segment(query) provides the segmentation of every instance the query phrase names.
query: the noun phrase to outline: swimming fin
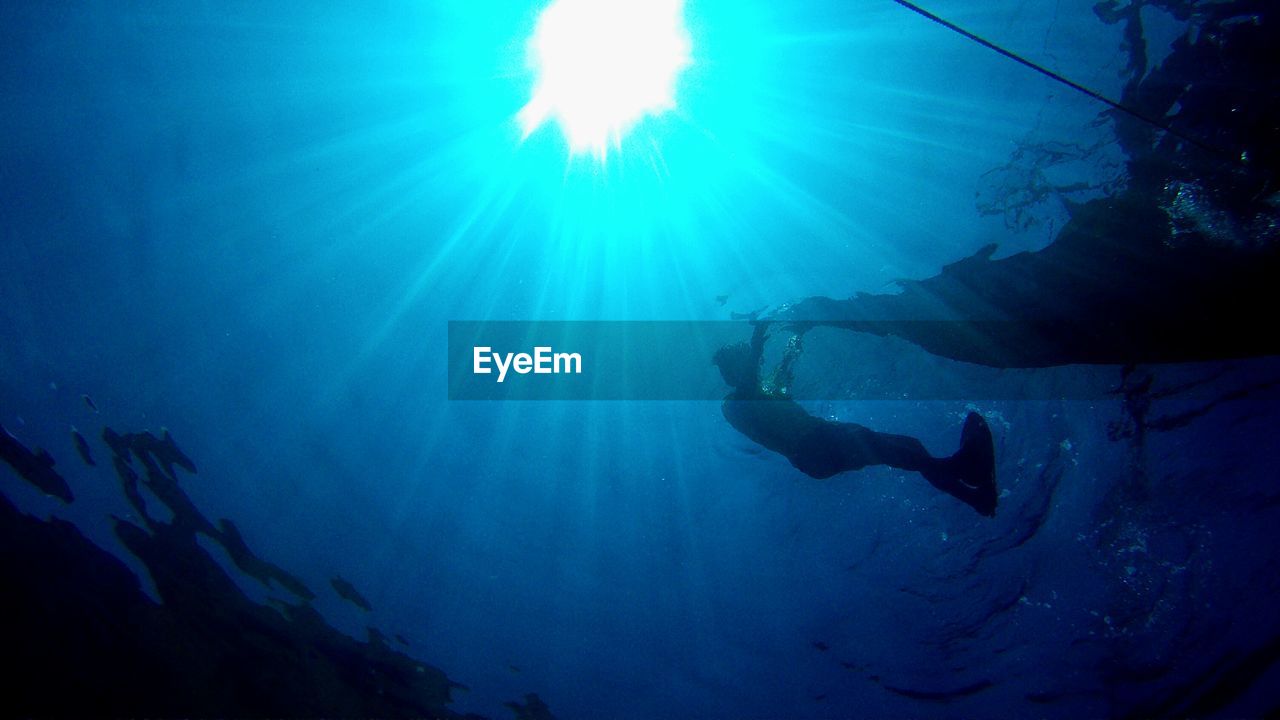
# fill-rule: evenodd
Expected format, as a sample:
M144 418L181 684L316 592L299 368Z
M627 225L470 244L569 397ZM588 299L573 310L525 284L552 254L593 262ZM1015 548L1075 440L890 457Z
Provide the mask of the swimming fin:
M997 504L997 492L995 478L994 444L991 432L985 420L977 412L970 412L963 426L959 451L948 458L939 461L938 466L922 473L930 483L974 508L981 516L994 517Z

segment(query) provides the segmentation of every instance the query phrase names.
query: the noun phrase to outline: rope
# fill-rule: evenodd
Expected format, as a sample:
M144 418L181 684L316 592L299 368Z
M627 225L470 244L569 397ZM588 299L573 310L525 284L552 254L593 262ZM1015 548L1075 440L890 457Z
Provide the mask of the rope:
M1227 156L1239 163L1235 155L1173 128L1168 123L1111 99L1094 90L1073 81L1060 74L1027 59L926 10L906 0L892 0L893 2L1001 55L1111 107L1209 152Z

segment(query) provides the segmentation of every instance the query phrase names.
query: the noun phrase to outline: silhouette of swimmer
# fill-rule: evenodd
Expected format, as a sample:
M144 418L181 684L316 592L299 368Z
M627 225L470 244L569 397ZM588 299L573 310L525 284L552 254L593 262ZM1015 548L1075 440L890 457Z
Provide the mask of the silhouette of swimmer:
M992 435L983 417L970 412L963 426L960 449L948 458L933 458L917 438L876 432L861 425L826 420L812 416L786 394L791 380L791 366L801 351L800 334L791 337L782 360L768 385L762 384L759 374L768 323L756 323L751 343L737 343L719 348L713 359L726 383L734 389L722 402L723 415L734 428L758 444L785 456L795 468L814 478L825 479L840 473L879 464L920 473L932 486L964 502L983 516L994 517L997 503Z

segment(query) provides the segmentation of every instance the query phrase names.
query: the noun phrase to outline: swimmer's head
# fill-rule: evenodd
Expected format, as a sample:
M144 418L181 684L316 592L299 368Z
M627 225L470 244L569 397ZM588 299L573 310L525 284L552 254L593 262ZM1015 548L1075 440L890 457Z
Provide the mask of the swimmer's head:
M748 343L742 342L721 347L714 355L713 361L717 366L726 384L737 389L745 389L753 387L758 383L758 361Z

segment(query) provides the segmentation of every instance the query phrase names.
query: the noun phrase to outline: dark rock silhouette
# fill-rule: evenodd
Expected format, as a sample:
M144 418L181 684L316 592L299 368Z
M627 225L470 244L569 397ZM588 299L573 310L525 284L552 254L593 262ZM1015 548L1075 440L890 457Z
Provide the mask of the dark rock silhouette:
M58 498L67 503L73 502L73 494L65 479L54 470L55 460L47 451L38 448L32 451L15 438L7 429L0 425L0 458L10 465L19 475L42 492Z
M70 431L75 448L84 463L89 466L97 466L93 458L90 447L84 436L73 426Z
M152 524L146 529L117 518L116 535L148 570L163 601L157 605L140 588L139 580L122 562L85 539L73 525L56 519L44 522L21 513L5 498L0 497L0 532L5 550L0 561L8 608L21 622L13 624L8 642L24 659L8 672L7 711L19 716L360 716L461 718L447 708L454 685L440 670L384 648L358 642L332 629L307 605L285 605L279 610L252 603L197 542L190 523Z
M508 702L503 704L514 712L516 720L555 720L548 707L535 693L528 693L524 703Z
M163 526L173 526L192 536L199 533L219 543L240 570L268 585L273 580L302 599L313 599L315 594L299 580L280 568L256 556L248 547L236 526L230 520L222 519L215 525L197 508L180 485L174 472L174 464L195 473L195 465L178 447L169 433L164 430L162 439L158 439L149 432L120 434L108 427L103 430L102 438L113 452L113 465L121 482L125 495L149 530L154 531ZM140 482L170 510L173 516L167 524L153 518L138 487ZM143 466L144 474L140 476L133 468L132 463L135 459Z
M372 610L372 606L356 589L351 583L340 576L335 576L329 581L338 596L367 612Z
M10 652L23 659L7 670L6 713L19 717L418 717L480 720L449 709L452 691L462 687L437 668L392 649L378 630L370 629L368 642L360 642L332 628L305 600L315 597L297 578L253 553L231 520L208 521L181 488L174 467L194 472L196 467L167 432L121 434L107 427L102 437L113 452L113 465L139 522L113 517L115 533L126 549L144 565L162 602L157 603L142 590L140 580L122 561L85 538L74 525L56 518L44 521L21 512L0 493L0 578L13 622L6 640ZM46 452L32 452L4 431L0 443L4 459L27 481L70 502L70 493ZM239 569L265 584L276 583L304 601L294 604L274 598L269 606L252 602L196 538L201 533L221 545ZM552 718L545 704L532 695L526 704L510 704L517 717ZM173 515L166 523L150 514L139 487L146 487Z
M915 688L899 687L885 684L884 688L893 693L913 699L932 702L945 703L974 695L993 686L988 680L982 680L971 684L956 688L944 690L927 690Z

